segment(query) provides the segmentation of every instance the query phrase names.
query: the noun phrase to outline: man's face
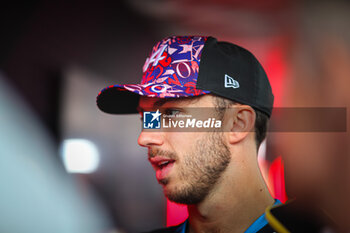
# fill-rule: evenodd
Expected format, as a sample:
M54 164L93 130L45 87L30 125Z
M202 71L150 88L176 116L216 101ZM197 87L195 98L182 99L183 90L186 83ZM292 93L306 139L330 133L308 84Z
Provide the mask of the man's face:
M148 148L148 158L156 172L156 176L159 183L163 186L164 192L168 199L175 202L185 204L195 204L201 202L210 192L219 179L222 173L228 165L231 158L229 150L221 133L217 132L166 132L160 131L146 132L145 130L141 132L138 141L139 145L143 146ZM193 107L214 107L212 99L213 97L209 95L205 95L194 99L178 99L164 102L165 99L141 97L139 104L140 112L145 111L155 111L161 106L163 111L170 113L173 111L187 111L185 109Z

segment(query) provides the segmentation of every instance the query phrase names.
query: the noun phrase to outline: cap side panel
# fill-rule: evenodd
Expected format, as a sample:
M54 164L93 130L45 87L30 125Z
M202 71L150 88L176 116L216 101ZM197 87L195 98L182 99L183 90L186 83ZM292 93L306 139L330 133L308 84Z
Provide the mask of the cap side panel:
M264 112L269 116L271 115L272 107L271 97L272 93L267 77L260 64L252 54L247 50L239 46L225 42L218 42L215 38L209 37L206 42L203 50L196 88L209 91L217 95L240 103L249 105ZM265 92L261 92L261 88L266 89Z

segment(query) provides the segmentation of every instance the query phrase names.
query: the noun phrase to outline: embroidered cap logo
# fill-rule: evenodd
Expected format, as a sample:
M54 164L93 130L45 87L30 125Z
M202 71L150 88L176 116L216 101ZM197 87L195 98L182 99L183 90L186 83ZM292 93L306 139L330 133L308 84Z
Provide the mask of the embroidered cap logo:
M239 83L238 81L233 79L233 78L226 74L225 75L225 88L229 88L231 87L235 89L240 87Z

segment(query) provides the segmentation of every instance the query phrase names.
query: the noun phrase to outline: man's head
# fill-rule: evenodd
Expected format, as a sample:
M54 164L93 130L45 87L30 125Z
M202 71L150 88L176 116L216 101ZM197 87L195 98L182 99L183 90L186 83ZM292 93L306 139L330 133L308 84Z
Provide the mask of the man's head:
M245 160L248 154L256 154L256 145L254 129L255 125L255 111L249 106L236 103L234 108L227 107L224 113L218 106L218 97L210 94L198 97L172 99L168 101L164 101L160 98L155 98L141 97L139 105L139 110L141 114L145 111L157 111L160 107L162 113L171 114L193 114L192 109L204 108L212 110L212 115L218 116L222 120L222 124L231 131L190 132L176 131L171 132L163 131L151 131L143 130L140 135L138 141L139 145L143 146L148 148L148 158L156 172L156 176L158 181L163 187L165 195L171 200L178 203L189 204L196 204L202 201L211 192L222 176L232 160L237 161ZM234 162L231 166L236 173L235 177L239 179L240 175L236 166L242 166L241 162Z
M197 203L207 196L220 179L225 170L230 169L230 164L239 164L244 154L249 151L256 155L257 148L265 136L267 120L271 114L273 102L272 90L267 77L262 67L255 57L248 51L236 45L225 42L218 42L214 37L192 36L168 37L155 45L150 55L143 66L143 76L141 84L116 85L107 87L100 92L97 98L97 105L101 110L111 114L156 111L161 107L167 112L176 111L199 107L209 108L222 122L225 132L219 130L208 132L166 132L161 130L153 132L145 130L141 133L138 141L140 145L149 148L149 159L156 171L157 180L163 185L165 193L171 200L182 203L191 204ZM237 159L237 163L229 162Z

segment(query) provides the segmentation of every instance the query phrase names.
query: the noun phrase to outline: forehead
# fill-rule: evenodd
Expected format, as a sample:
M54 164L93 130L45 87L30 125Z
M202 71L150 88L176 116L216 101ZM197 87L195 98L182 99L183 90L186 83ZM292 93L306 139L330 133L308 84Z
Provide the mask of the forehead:
M139 101L138 108L145 109L149 108L156 107L163 105L167 100L165 98L161 98L153 97L155 98L141 96Z

